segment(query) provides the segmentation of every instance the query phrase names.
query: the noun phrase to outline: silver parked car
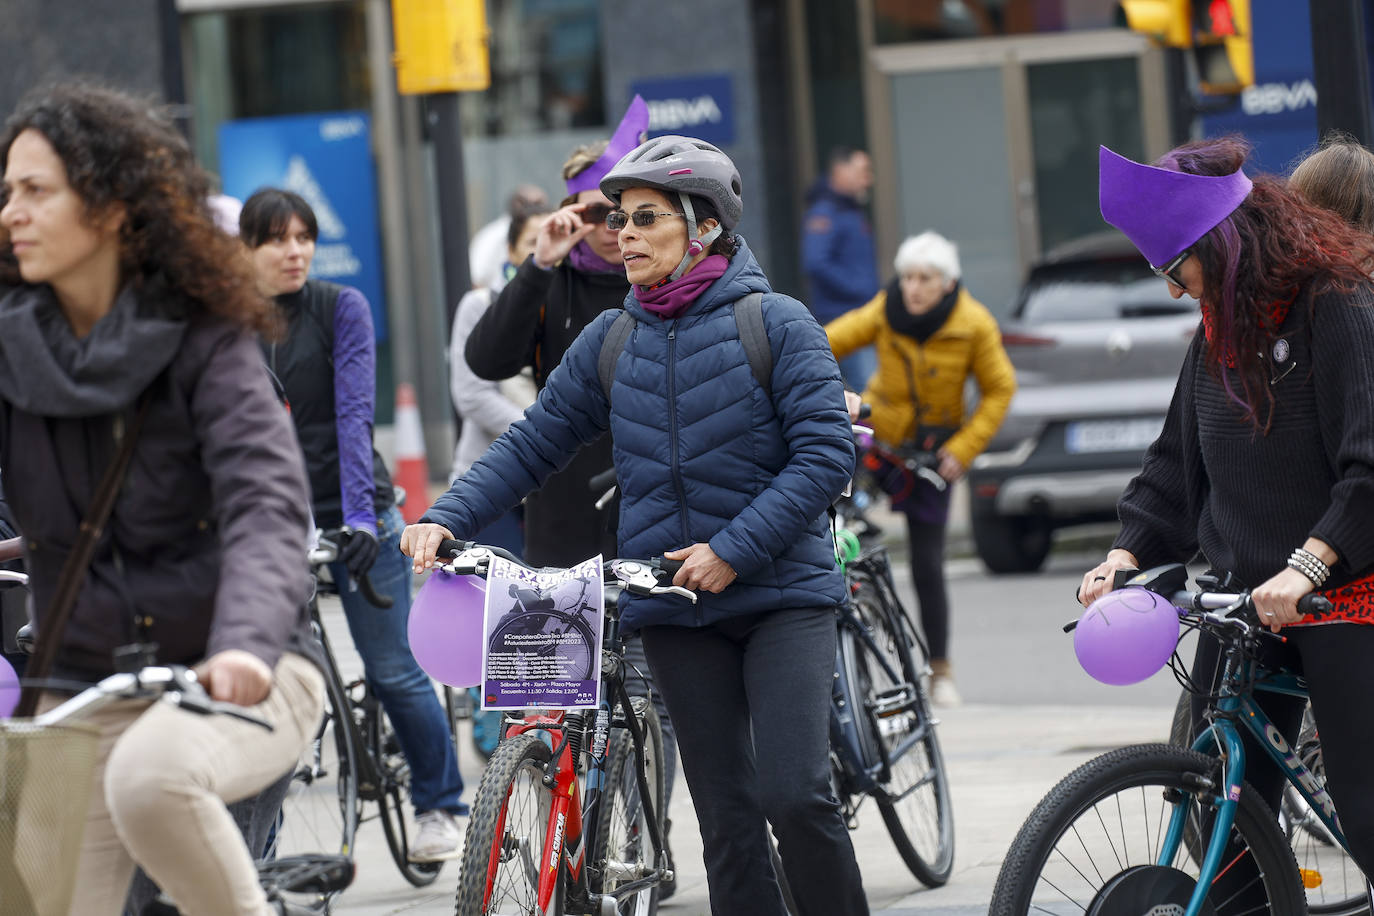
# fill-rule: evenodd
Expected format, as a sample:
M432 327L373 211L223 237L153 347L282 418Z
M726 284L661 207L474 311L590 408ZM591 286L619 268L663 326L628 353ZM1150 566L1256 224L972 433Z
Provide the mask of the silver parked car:
M1166 282L1154 275L1134 247L1118 232L1094 235L1055 249L1033 267L1003 328L1003 342L1017 372L1018 390L1004 421L988 450L974 461L968 475L973 536L981 560L995 573L1030 572L1041 568L1057 529L1077 524L1116 520L1116 501L1141 465L1144 452L1160 431L1186 350L1199 324L1198 304L1192 298L1171 299Z

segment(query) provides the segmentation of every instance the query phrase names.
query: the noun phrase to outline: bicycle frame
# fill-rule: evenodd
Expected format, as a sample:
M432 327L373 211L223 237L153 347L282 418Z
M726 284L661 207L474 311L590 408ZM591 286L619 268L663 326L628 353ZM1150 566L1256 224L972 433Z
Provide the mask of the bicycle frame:
M560 734L544 777L545 785L552 783L553 803L549 811L544 848L548 853L539 870L538 903L541 911L548 909L556 889L561 869L567 878L568 903L574 907L587 906L586 912L595 912L601 900L592 893L586 862L588 838L597 836L603 811L601 803L613 713L617 706L621 709L639 761L644 760L645 740L624 684L623 649L615 607L620 587L606 584L607 613L603 629L603 646L614 648L603 653L601 701L595 717L584 788L579 795L577 765L586 724L586 713L555 710L548 714L528 715L508 726L506 739L534 731ZM644 806L656 869L666 868L662 829L642 765L635 770L641 801ZM660 880L659 875L631 881L616 888L611 895L616 898L633 894ZM495 875L497 856L491 856L485 896L490 895ZM504 808L495 833L498 838L504 833Z
M836 648L836 679L832 697L830 725L831 746L839 760L853 794L872 794L878 790L894 760L899 759L924 740L933 723L922 720L891 754L878 742L878 759L866 759L859 730L866 725L857 717L871 713L879 717L889 716L910 708L915 702L915 686L908 685L894 696L882 698L880 705L871 710L855 701L862 696L844 656L842 639ZM861 641L869 651L871 659L879 663L892 683L901 684L903 675L891 666L856 613L851 602L837 609L837 625L840 633L847 631ZM916 635L905 615L893 613L890 595L881 594L882 611L899 632L912 636ZM884 569L869 568L870 575L881 593L892 586ZM925 783L916 783L906 794L919 788Z
M1244 779L1246 758L1237 721L1251 734L1340 845L1349 852L1333 803L1326 791L1257 703L1246 685L1251 684L1254 690L1306 698L1308 693L1300 678L1290 672L1264 669L1253 659L1240 657L1239 649L1233 646L1228 649L1221 690L1211 725L1197 737L1192 749L1222 759L1224 792L1219 795L1207 850L1185 916L1199 914L1208 888L1221 872L1225 841L1233 823ZM1183 840L1187 808L1175 806L1157 864L1167 865L1173 860Z

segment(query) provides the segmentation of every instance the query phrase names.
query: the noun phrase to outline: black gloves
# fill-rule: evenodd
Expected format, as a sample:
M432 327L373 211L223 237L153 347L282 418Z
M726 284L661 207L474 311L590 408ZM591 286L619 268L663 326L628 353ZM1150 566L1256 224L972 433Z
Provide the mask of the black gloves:
M377 537L367 530L354 529L346 537L340 550L340 558L346 566L352 578L360 581L374 564L380 551Z

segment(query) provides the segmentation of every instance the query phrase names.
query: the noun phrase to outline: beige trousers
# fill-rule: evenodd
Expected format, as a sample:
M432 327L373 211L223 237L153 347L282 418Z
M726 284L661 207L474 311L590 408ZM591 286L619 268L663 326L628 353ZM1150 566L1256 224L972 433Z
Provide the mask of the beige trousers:
M273 731L228 716L195 714L162 702L120 701L84 720L101 729L100 749L70 912L74 916L120 916L135 865L141 865L187 916L255 916L272 913L258 882L255 866L238 827L224 805L256 794L292 767L316 732L323 705L323 676L309 660L288 652L277 665L269 697L247 711L273 724ZM39 709L52 708L63 698L44 695Z

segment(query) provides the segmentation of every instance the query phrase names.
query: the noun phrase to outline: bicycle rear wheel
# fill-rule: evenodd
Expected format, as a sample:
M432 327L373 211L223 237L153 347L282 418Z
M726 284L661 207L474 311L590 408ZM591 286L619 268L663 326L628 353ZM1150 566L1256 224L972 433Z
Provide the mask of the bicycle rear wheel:
M1004 861L993 892L990 916L1024 916L1028 913L1069 913L1105 916L1116 913L1171 911L1186 904L1197 883L1198 864L1185 838L1165 861L1164 839L1175 807L1183 805L1190 824L1203 836L1208 835L1222 781L1218 759L1167 745L1140 745L1115 750L1085 763L1055 786L1035 808L1017 834ZM1212 883L1207 899L1212 916L1236 916L1243 913L1301 914L1306 908L1293 855L1271 812L1247 783L1242 790L1223 860L1223 870Z
M884 821L898 851L914 877L930 888L946 884L952 872L955 842L952 803L946 769L923 679L926 666L923 650L905 629L902 610L884 601L878 583L864 574L855 574L854 609L874 646L859 638L856 671L869 724L889 764L879 781L880 792L875 796Z
M282 807L278 825L268 847L266 859L333 852L352 857L360 810L357 763L360 749L356 748L343 718L352 712L331 660L325 675L326 699L324 712L318 731L298 762Z
M649 876L655 868L654 852L649 833L648 811L643 804L637 777L639 760L628 728L613 728L608 752L605 787L591 863L601 876L592 891L607 895L630 882ZM665 819L664 804L665 794L662 734L657 714L648 698L631 697L633 709L644 736L644 772L649 789L655 818L661 832ZM660 884L656 883L618 900L617 912L623 916L654 916L658 902Z
M456 894L456 916L484 916L515 913L543 916L559 916L563 910L562 887L563 865L559 866L559 883L547 910L538 909L538 886L541 868L549 856L545 846L552 805L552 790L543 784L544 767L551 759L551 749L535 734L523 734L500 744L489 763L477 789L468 825Z
M413 886L422 887L433 883L443 866L443 862L412 862L409 858L409 829L405 811L410 805L410 769L387 716L374 697L364 701L367 742L379 776L377 801L384 834L394 862L404 878Z

